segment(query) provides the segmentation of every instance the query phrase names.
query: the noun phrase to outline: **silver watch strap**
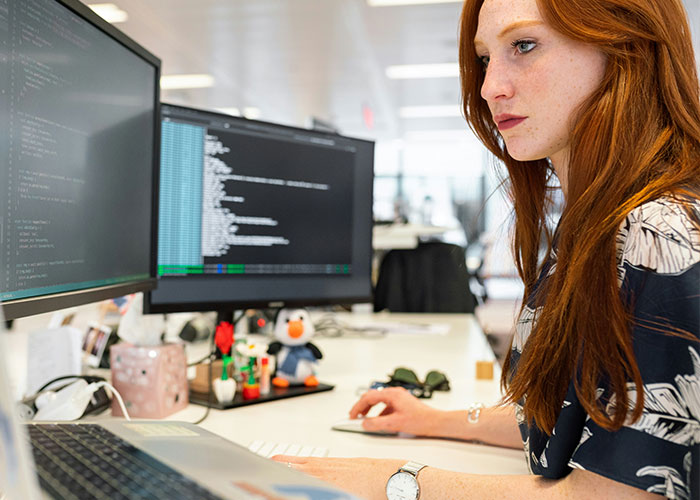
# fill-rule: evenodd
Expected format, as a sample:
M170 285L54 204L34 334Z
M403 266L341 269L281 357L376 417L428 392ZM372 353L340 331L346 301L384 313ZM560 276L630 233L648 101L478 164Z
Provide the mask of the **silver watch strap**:
M418 472L423 468L427 466L425 465L417 462L411 461L402 466L399 470L400 471L404 471L409 473L413 475L413 476L417 476Z

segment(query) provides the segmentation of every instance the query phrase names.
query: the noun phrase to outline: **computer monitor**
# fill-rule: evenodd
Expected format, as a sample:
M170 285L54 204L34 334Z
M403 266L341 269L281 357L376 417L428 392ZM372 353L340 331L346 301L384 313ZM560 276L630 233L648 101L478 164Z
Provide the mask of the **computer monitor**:
M374 142L339 135L240 118L214 112L164 104L161 108L162 126L157 265L158 287L145 296L145 312L208 311L230 312L236 309L287 307L364 302L371 301L372 202Z
M159 100L160 61L76 0L3 0L0 4L0 208L0 298L8 319L64 308L152 288L155 284L155 271L152 266L155 202L152 192L157 191L158 158L160 133Z

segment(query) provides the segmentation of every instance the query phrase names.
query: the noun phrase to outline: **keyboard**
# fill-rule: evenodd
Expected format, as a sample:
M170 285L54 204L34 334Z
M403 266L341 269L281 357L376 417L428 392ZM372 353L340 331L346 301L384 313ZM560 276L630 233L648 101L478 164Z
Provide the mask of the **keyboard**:
M53 496L62 499L103 499L107 500L143 498L156 499L220 499L190 479L96 424L27 424L35 462L41 486Z
M254 440L248 447L249 450L263 457L268 458L277 455L286 455L304 457L326 457L328 454L328 449L324 447L320 447L288 443L278 443L259 440Z

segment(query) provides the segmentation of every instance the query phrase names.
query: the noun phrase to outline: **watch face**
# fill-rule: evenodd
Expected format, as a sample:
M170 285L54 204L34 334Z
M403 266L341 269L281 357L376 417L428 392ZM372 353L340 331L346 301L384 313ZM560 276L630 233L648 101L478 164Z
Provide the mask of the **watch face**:
M398 472L391 476L386 485L386 492L388 500L417 500L419 495L419 487L416 479L412 474L405 472Z

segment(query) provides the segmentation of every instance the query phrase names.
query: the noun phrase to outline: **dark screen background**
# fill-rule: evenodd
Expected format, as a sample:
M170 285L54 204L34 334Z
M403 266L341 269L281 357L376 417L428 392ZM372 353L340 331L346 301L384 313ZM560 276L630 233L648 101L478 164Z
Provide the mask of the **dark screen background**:
M352 254L352 203L354 153L333 148L218 131L215 135L231 151L219 156L237 175L306 182L329 186L324 190L232 180L224 181L226 194L245 197L244 203L221 202L239 216L272 218L278 222L278 226L250 225L240 224L237 235L281 236L289 241L289 245L277 245L269 247L251 246L231 246L225 256L204 258L204 264L223 263L350 264Z
M150 273L150 252L156 68L54 0L0 0L0 87L5 90L0 96L0 296L10 298L19 291L47 287L61 287L75 283L101 281Z

